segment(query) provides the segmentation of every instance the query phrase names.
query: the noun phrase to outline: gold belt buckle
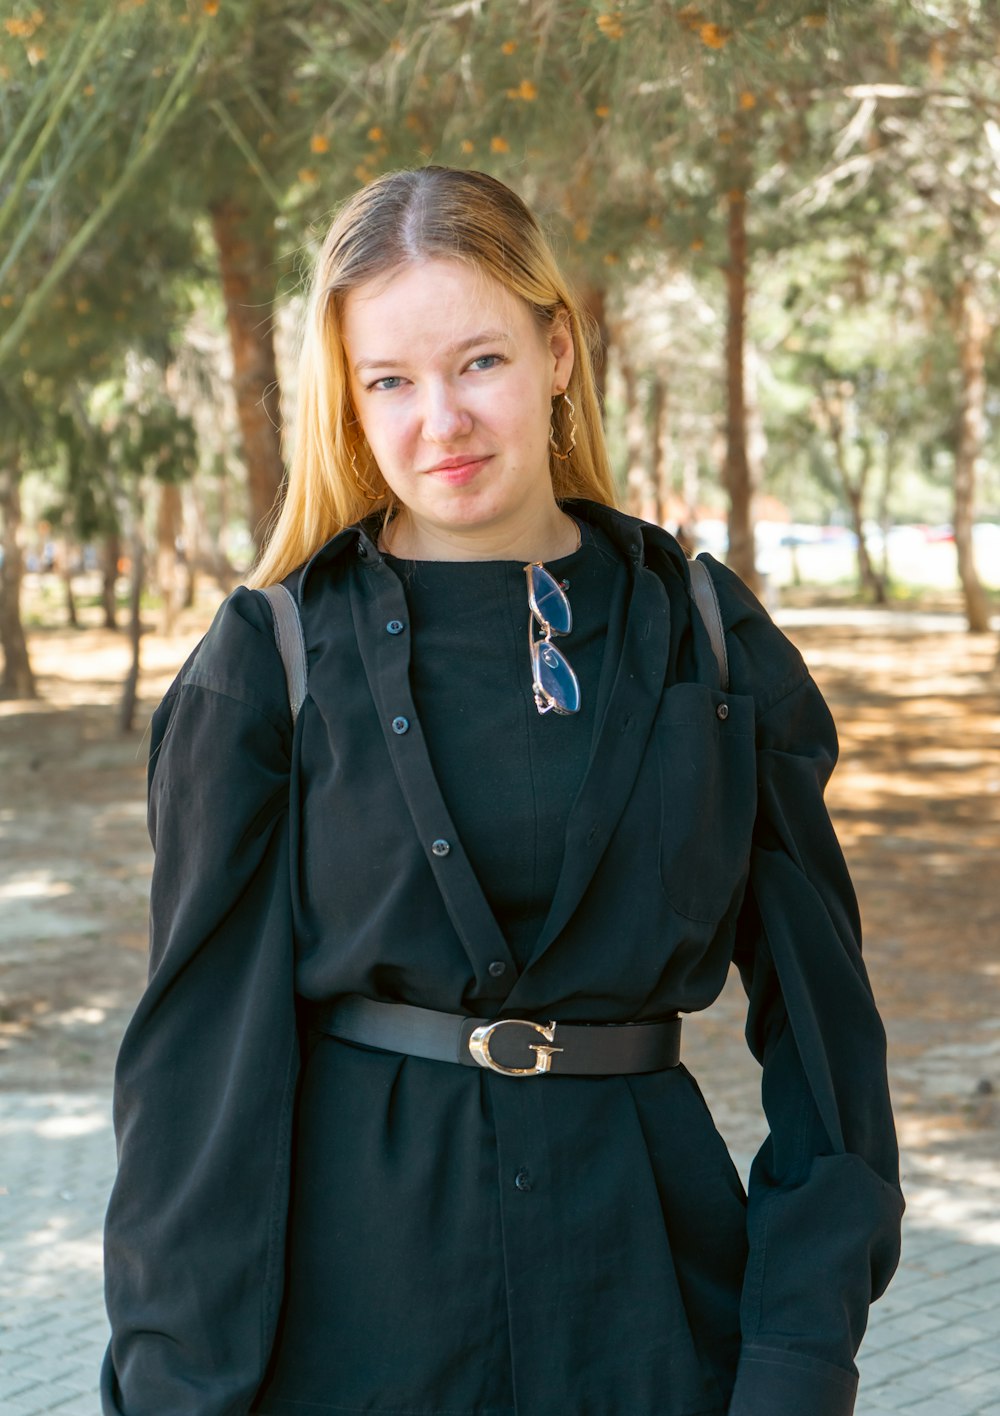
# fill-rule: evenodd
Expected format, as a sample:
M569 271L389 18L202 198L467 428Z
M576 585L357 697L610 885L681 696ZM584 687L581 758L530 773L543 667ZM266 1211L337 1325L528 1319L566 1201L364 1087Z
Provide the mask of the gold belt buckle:
M552 1055L565 1049L549 1045L554 1041L556 1022L552 1021L544 1024L535 1021L512 1018L503 1018L477 1026L470 1035L468 1044L470 1052L480 1066L508 1076L530 1076L550 1072ZM492 1058L490 1051L490 1042L496 1030L506 1025L516 1025L528 1027L539 1033L547 1040L544 1044L530 1044L530 1050L536 1051L536 1064L531 1067L507 1067Z

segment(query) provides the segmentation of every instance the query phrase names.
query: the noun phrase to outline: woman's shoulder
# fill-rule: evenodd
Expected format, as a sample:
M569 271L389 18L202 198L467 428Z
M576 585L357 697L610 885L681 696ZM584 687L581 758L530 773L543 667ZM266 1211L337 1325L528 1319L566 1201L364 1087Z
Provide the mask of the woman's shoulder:
M714 587L725 632L732 692L752 694L758 717L808 679L808 671L798 650L774 623L769 613L738 575L706 552L698 558L706 565ZM692 600L688 556L676 538L656 523L633 517L617 508L577 498L568 506L604 531L608 540L625 558L643 556L662 578L673 608L683 616L698 613Z
M739 576L708 553L703 553L699 558L707 567L715 589L727 642L732 687L735 692L751 693L755 699L757 715L761 715L808 679L808 669L798 649L774 622L764 606Z
M286 682L276 644L270 607L263 595L245 586L239 586L222 601L208 630L184 663L163 700L163 706L186 689L198 689L211 694L224 696L256 711L283 731L289 719Z

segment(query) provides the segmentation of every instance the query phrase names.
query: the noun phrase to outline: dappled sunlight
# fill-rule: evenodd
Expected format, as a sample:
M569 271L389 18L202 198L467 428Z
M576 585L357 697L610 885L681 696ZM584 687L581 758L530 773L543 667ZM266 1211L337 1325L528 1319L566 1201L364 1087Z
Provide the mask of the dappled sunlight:
M37 700L0 700L0 718L45 713L53 708L87 704L113 707L119 703L131 661L131 648L125 632L90 626L75 630L65 628L37 630L31 636L31 657L41 697ZM151 624L141 639L140 658L141 667L140 696L152 706L162 695L204 633L212 613L223 596L212 591L204 597L201 608L183 615L179 632L163 637Z
M842 612L843 625L798 623L791 631L834 711L842 752L826 796L858 891L867 966L887 1023L890 1069L900 1137L912 1156L960 1155L997 1152L1000 1129L1000 963L996 962L1000 889L1000 716L996 686L989 677L997 652L996 636L968 636L954 618L931 634L897 622L890 632L860 629ZM941 1191L950 1191L951 1206L937 1214L937 1188L926 1219L945 1224L960 1236L980 1238L988 1210L1000 1214L1000 1195L955 1190L953 1174L941 1177Z
M57 1140L110 1130L111 1120L109 1108L104 1103L96 1104L83 1096L77 1105L68 1108L63 1100L47 1106L45 1095L40 1095L38 1105L39 1115L0 1115L0 1141L18 1136L31 1135L53 1140Z
M90 1274L100 1277L103 1267L103 1247L99 1229L90 1237L69 1237L63 1232L67 1222L60 1223L59 1217L53 1217L40 1227L23 1236L20 1243L22 1265L16 1277L8 1276L8 1293L24 1299L33 1296L43 1296L57 1286L62 1286L70 1276Z
M907 1227L933 1228L980 1247L1000 1248L1000 1180L995 1162L963 1155L958 1174L954 1157L947 1149L940 1155L930 1151L931 1144L947 1144L951 1137L945 1132L928 1129L918 1137L909 1137L905 1128L900 1135L904 1147L903 1184L906 1191L909 1170L920 1183L908 1191ZM914 1139L921 1145L919 1157L905 1154Z
M849 797L853 811L863 806L872 807L884 806L890 798L928 797L928 783L925 777L909 777L902 771L892 768L881 771L854 770L851 774ZM848 795L842 782L839 795ZM935 783L935 795L940 784Z
M945 747L939 745L932 748L911 748L906 757L911 765L929 767L933 769L950 770L976 769L982 765L982 752L973 748Z
M55 1116L39 1121L34 1127L34 1133L40 1137L51 1140L60 1140L104 1130L108 1127L108 1119L106 1115L97 1113L87 1115L65 1116Z
M66 1027L75 1027L80 1025L97 1026L104 1022L107 1016L106 1010L98 1007L90 1006L77 1006L59 1014L55 1015L55 1022Z
M95 829L99 829L113 823L119 822L126 819L145 822L147 814L147 806L144 799L119 801L108 807L94 812L93 821Z
M9 880L0 882L0 900L54 898L72 893L72 887L70 883L62 879L55 878L52 872L42 870L29 874L16 874Z

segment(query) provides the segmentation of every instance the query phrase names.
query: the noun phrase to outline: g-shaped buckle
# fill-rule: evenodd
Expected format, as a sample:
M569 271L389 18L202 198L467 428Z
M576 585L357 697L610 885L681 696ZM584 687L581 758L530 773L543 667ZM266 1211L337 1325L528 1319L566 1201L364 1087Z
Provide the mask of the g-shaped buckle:
M554 1040L556 1021L543 1024L535 1021L512 1018L504 1018L477 1026L470 1035L468 1045L470 1052L480 1066L511 1076L526 1076L542 1074L550 1071L552 1054L565 1050L550 1045ZM536 1053L536 1064L532 1067L507 1067L493 1059L490 1053L490 1043L493 1035L497 1029L508 1025L517 1025L531 1028L546 1039L546 1044L531 1044L529 1049Z

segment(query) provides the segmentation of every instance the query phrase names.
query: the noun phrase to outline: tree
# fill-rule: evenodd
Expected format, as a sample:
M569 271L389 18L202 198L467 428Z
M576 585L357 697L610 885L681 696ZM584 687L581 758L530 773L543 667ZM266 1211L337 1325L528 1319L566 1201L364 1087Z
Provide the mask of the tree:
M56 417L84 371L92 378L122 345L129 325L148 325L163 300L150 292L141 303L111 264L127 242L113 221L184 104L185 82L203 44L204 24L195 27L174 71L165 82L147 42L151 13L83 4L68 13L33 10L7 20L0 41L4 99L0 106L0 231L10 242L0 253L0 311L9 312L0 331L0 400L10 413L2 465L4 537L9 548L19 543L19 476L41 444L58 433ZM5 557L0 635L3 643L7 692L34 693L20 616L20 557L12 549Z
M6 430L0 442L0 514L3 518L2 539L0 543L0 643L4 656L3 678L0 682L0 698L34 698L37 692L19 609L23 565L18 534L21 519L20 498L20 451L13 410L5 401L0 385L0 411L4 414L2 425Z
M984 366L986 345L1000 318L994 291L992 252L1000 234L995 184L1000 138L995 94L1000 17L967 0L933 7L886 7L895 22L880 64L860 48L855 79L842 96L854 106L835 150L836 165L818 175L806 196L811 208L819 206L872 236L884 270L902 270L925 287L925 324L935 340L951 347L958 406L941 410L953 447L953 516L958 567L970 629L988 628L988 606L975 566L972 542L976 477L986 429Z

